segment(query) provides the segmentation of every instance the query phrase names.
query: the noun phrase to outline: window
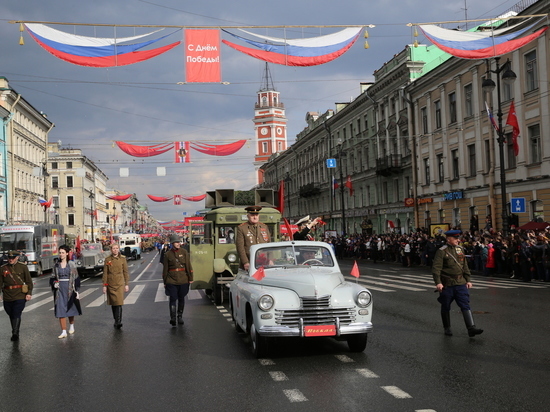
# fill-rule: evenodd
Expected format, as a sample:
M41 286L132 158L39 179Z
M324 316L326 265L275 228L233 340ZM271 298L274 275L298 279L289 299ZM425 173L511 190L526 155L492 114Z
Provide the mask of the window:
M262 142L262 153L268 153L268 146L267 142Z
M394 179L394 194L393 198L394 202L398 202L401 196L400 197L399 186L399 181L398 179Z
M461 219L460 212L460 208L453 208L453 223L455 227L460 227L461 225Z
M58 196L54 196L53 199L53 207L55 208L59 208L59 198Z
M70 208L74 207L74 196L68 196L67 199L67 207L71 207Z
M444 181L444 167L443 156L442 154L438 154L437 157L438 177L438 182L441 183Z
M535 200L531 202L532 216L532 220L535 221L540 222L544 222L544 211L543 202L540 200Z
M357 128L356 133L359 134L361 133L361 119L357 119Z
M468 169L469 173L468 175L473 178L476 174L476 155L475 144L472 144L467 146L468 156Z
M541 152L540 129L540 125L535 125L528 127L528 135L530 147L530 157L531 163L539 163L541 160Z
M456 94L457 93L453 92L448 95L449 103L449 109L450 123L456 123L457 121L457 115L456 98Z
M370 186L367 186L366 189L366 202L365 206L369 206L371 203L371 191Z
M438 101L434 102L435 114L435 125L436 129L440 129L442 125L441 114L441 103L438 99Z
M72 169L73 165L73 162L66 162L66 168L68 169Z
M424 161L424 169L425 181L425 185L429 185L430 183L430 171L429 158L425 158Z
M51 180L52 188L58 188L59 186L59 177L57 176L52 176L52 182Z
M74 226L75 224L75 215L71 213L66 216L68 217L67 224L70 226Z
M388 202L388 185L387 181L384 181L382 185L382 204L387 204Z
M472 84L469 84L464 87L464 101L465 106L464 108L466 117L470 117L473 116L473 111L472 90Z
M525 87L527 92L534 90L538 88L537 62L536 50L533 50L525 55L525 70L526 74L525 79L526 82Z
M459 166L458 149L456 149L451 151L452 163L452 172L453 180L455 180L459 178Z
M430 211L428 210L424 212L425 228L429 228L431 224L431 220Z
M364 125L365 129L363 130L367 131L368 129L368 115L365 115L364 118Z
M72 188L73 186L73 176L66 176L67 188Z
M490 169L491 165L491 161L490 154L491 150L490 146L490 142L489 140L485 140L484 143L485 160L484 169L484 173L488 173Z
M422 107L420 113L421 111L422 134L427 134L428 132L428 124L427 109L426 107Z
M439 223L445 222L446 214L444 209L438 209L438 213Z
M56 162L52 162L51 164L51 168L54 169L58 169L58 163Z
M507 167L508 169L517 167L516 166L516 157L514 151L514 147L512 139L512 133L508 133L506 136L507 148Z
M283 147L282 142L278 142L278 150L279 152L283 150Z

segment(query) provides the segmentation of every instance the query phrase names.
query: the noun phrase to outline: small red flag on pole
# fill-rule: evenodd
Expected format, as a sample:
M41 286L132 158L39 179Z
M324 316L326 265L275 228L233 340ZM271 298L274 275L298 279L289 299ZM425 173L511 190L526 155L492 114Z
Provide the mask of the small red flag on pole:
M264 268L262 265L261 267L257 269L257 271L251 276L254 278L259 281L260 281L265 277L265 273Z
M359 278L360 275L357 263L355 260L354 265L351 271L351 275L357 278Z

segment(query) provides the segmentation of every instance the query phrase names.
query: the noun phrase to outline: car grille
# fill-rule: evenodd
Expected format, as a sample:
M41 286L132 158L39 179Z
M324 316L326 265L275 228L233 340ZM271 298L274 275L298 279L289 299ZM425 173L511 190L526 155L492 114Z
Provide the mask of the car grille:
M301 309L275 310L275 320L277 324L290 327L298 327L300 323L300 319L303 319L303 325L318 325L335 324L338 317L340 324L348 324L354 322L355 318L355 311L351 308L333 308L330 304L330 296L324 296L319 298L311 297L301 297Z
M94 266L96 265L95 261L95 257L94 256L90 257L85 256L82 260L84 266Z

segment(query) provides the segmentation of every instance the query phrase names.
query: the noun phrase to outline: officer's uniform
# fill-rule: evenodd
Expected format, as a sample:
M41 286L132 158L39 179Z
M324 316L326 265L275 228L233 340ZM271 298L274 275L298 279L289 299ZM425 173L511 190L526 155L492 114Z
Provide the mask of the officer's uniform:
M191 265L189 253L184 249L180 247L177 251L173 248L165 252L163 260L163 280L165 287L165 292L168 297L169 295L170 322L174 327L176 324L176 303L177 305L177 320L179 324L183 324L183 314L185 302L185 296L189 293L190 284L193 280L193 270ZM170 235L170 243L181 243L181 239L176 235Z
M270 242L271 238L269 228L263 223L259 222L256 224L252 224L248 221L239 225L236 229L237 233L236 238L236 242L237 252L239 256L241 269L245 264L249 263L250 257L250 248L252 245ZM262 207L258 206L250 206L244 209L250 214L258 214Z
M16 261L12 264L8 263L0 266L0 289L3 295L3 306L10 319L12 327L12 336L11 340L16 341L19 337L19 331L21 320L21 315L26 303L27 295L32 296L33 284L31 276L26 265ZM15 251L10 251L7 258L15 258L19 256L19 252ZM26 292L22 291L27 288Z
M124 305L124 298L125 288L129 283L129 275L127 261L125 256L119 253L116 257L112 255L108 256L105 260L102 279L104 287L107 289L107 304L111 306L113 317L115 321L114 326L119 330L122 326L122 305Z
M467 285L470 281L471 274L467 262L463 247L446 244L437 250L434 259L432 267L432 273L435 284L442 284L443 288L440 292L438 300L441 304L441 315L446 335L452 336L450 328L450 316L451 304L454 300L462 311L470 336L482 333L482 330L475 328L471 312L469 294ZM462 231L457 230L452 230L445 233L446 236L459 237Z

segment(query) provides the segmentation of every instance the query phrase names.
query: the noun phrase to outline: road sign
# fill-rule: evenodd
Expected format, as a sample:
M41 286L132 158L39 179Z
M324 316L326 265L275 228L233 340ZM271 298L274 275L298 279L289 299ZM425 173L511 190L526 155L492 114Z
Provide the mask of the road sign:
M326 164L327 168L336 168L336 159L334 158L328 158L330 159L326 159Z
M514 213L525 213L526 211L526 205L525 198L512 198L511 201L511 212Z

